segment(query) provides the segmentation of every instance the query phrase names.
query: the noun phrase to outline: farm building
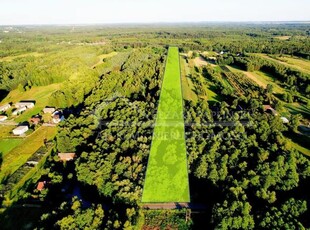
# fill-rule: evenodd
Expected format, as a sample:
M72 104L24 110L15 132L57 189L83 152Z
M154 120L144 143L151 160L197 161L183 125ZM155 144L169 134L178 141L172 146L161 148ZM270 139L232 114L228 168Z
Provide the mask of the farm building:
M28 109L33 108L35 106L34 102L19 102L15 104L15 107L18 108L26 107Z
M75 157L76 154L74 153L58 153L58 157L59 157L61 161L72 161Z
M43 113L45 114L48 113L53 114L55 112L55 108L53 107L46 107L43 109Z
M1 106L0 107L0 112L4 112L8 110L11 106L10 104L6 104Z
M7 120L9 118L6 116L0 116L0 122Z
M13 134L16 135L21 135L28 131L29 127L28 129L28 126L19 126L13 130Z
M17 115L21 113L26 110L28 109L25 107L21 107L13 111L12 115Z

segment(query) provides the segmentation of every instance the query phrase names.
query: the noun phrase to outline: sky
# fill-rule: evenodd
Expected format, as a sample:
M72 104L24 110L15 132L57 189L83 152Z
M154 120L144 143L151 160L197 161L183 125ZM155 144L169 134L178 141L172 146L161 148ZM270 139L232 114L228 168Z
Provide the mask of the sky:
M0 25L37 24L99 24L122 23L147 23L170 22L205 22L214 21L219 22L238 21L310 21L310 0L206 0L108 0L5 0L0 0Z

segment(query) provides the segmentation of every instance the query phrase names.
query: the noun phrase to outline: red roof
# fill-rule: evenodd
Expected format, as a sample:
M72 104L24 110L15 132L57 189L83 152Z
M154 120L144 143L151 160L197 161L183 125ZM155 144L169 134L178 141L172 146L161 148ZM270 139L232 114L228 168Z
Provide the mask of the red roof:
M60 159L60 160L65 161L70 161L74 159L75 155L75 153L58 153L58 155Z
M43 182L39 182L37 186L37 189L38 191L42 191L44 189L45 185L45 181Z

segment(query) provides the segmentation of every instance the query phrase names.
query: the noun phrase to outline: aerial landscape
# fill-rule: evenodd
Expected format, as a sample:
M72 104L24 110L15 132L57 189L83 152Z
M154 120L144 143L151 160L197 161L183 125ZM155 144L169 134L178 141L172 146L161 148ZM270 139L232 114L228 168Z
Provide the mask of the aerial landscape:
M119 0L105 5L96 0L90 0L91 6L81 1L70 0L62 5L60 0L48 1L42 6L38 0L5 2L0 10L0 229L147 229L310 229L310 17L310 4L304 0L290 1L274 1L273 6L260 14L249 9L262 10L266 0L246 6L234 5L225 0L221 3L193 0L194 6L182 1L161 1Z

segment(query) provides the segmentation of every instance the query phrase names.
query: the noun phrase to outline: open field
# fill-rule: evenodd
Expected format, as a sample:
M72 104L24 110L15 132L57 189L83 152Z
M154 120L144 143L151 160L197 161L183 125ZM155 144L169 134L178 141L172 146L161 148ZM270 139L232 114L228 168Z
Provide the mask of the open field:
M186 152L183 113L183 102L180 76L179 57L178 48L172 46L169 50L163 83L162 85L160 98L157 115L156 124L154 130L152 142L144 185L142 200L143 203L166 202L190 202Z
M108 54L103 54L99 56L98 57L99 61L98 59L98 62L91 67L92 69L101 64L104 63L104 59L112 57L118 54L116 53L118 52L112 52Z
M310 61L302 59L289 57L287 56L283 57L279 57L275 58L269 56L265 54L254 54L261 57L277 62L293 69L295 69L305 73L310 74Z
M30 117L39 113L44 107L48 105L49 101L49 97L50 97L52 93L59 89L61 84L51 84L53 85L33 87L29 90L22 93L17 89L14 90L10 92L7 96L1 103L1 104L10 103L10 102L15 103L22 100L35 100L36 102L35 107L31 109L27 110L16 118L15 120L16 122L20 122L27 121Z
M0 173L0 180L5 176L7 176L11 174L15 171L22 165L26 162L28 158L44 144L44 139L50 140L54 138L56 134L56 127L44 127L42 126L37 130L33 133L27 137L16 147L6 154L5 155L3 159L2 169Z
M273 37L276 39L283 40L286 41L284 40L288 40L292 37L290 36L277 36Z
M277 57L277 60L281 60L281 61L294 66L301 69L302 71L310 73L310 61L305 59L298 58L294 58L289 56L284 56L280 57Z
M266 88L267 84L269 84L273 85L273 89L275 93L281 93L281 94L285 92L285 90L276 83L273 77L261 71L249 72L231 66L227 66L231 71L236 73L240 72L242 73L258 84L260 86L264 88Z
M17 146L24 140L20 139L16 139L10 138L12 139L4 139L0 140L0 152L4 154L4 155L9 152Z
M42 53L34 52L29 52L31 53L27 53L14 56L9 56L2 58L0 58L0 62L5 61L12 61L17 58L21 58L30 56L37 57L44 55Z
M186 76L190 75L190 71L187 64L185 59L183 58L180 59L181 71L182 89L183 98L186 100L197 101L197 96L193 90L193 84L190 78Z

